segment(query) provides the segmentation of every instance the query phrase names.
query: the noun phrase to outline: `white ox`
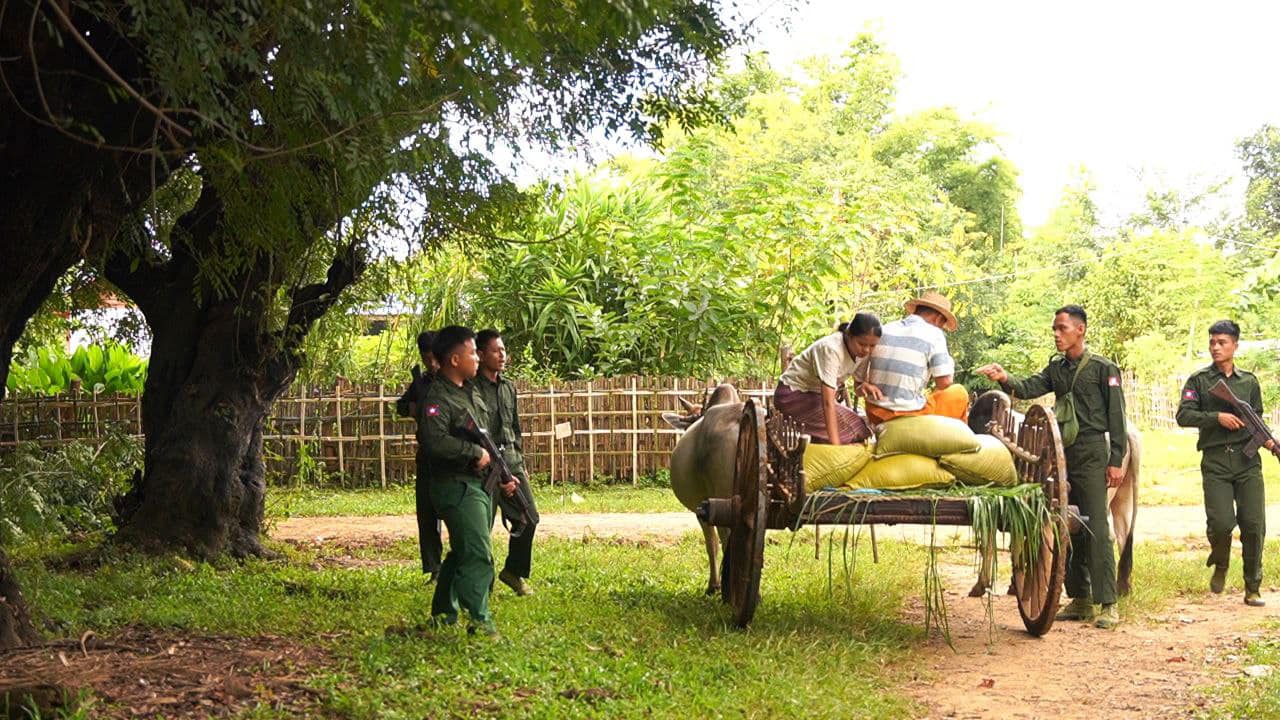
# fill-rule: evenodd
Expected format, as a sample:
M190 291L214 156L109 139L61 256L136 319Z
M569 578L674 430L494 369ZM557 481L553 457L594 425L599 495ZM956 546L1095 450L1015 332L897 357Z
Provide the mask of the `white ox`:
M700 408L682 402L690 412L687 416L664 412L662 416L673 428L684 431L672 453L670 469L672 489L681 503L692 512L706 499L728 497L732 491L739 426L744 404L735 387L722 383L714 389ZM706 591L709 596L720 590L719 570L716 559L717 550L726 538L719 538L717 528L700 519L709 561L709 578Z

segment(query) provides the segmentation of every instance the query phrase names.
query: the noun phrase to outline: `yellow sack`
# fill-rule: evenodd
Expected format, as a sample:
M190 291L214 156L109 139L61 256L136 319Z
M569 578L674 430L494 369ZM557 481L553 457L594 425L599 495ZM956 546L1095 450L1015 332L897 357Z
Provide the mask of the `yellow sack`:
M946 455L941 458L939 462L942 467L953 473L964 484L1011 486L1018 484L1018 478L1012 455L1000 441L991 435L976 435L981 447L978 452Z
M847 487L854 489L880 489L889 490L951 487L956 478L952 473L941 467L937 461L932 458L913 454L900 454L874 459L860 472L847 483Z
M811 491L822 488L842 486L848 482L871 461L871 451L866 445L859 443L844 445L811 444L807 446L803 458L803 466L806 477L806 490Z
M964 422L953 418L932 415L898 417L884 423L877 437L875 456L879 458L897 454L912 454L935 458L957 453L976 452L979 448L977 437Z

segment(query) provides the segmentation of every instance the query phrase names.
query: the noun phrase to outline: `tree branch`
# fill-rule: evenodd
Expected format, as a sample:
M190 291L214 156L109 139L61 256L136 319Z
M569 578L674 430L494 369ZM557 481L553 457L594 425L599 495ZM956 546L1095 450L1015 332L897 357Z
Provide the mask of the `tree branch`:
M295 353L302 343L314 322L324 315L338 299L341 293L362 275L367 265L367 260L362 246L353 241L339 251L329 266L326 281L300 287L292 293L289 314L283 333L284 349L289 354Z
M128 94L165 124L184 136L191 137L191 132L180 124L170 118L162 111L144 97L127 81L117 73L105 59L88 43L83 34L73 23L57 2L49 2L49 7L57 17L60 23L98 66ZM32 25L35 25L35 17L41 5L41 0L37 0L33 13Z

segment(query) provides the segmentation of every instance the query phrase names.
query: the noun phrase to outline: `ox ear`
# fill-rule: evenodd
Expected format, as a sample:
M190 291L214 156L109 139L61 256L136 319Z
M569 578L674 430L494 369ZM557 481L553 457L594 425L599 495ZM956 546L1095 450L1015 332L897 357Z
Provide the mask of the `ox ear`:
M683 431L686 430L700 418L693 415L680 415L673 412L663 412L661 416L672 428Z

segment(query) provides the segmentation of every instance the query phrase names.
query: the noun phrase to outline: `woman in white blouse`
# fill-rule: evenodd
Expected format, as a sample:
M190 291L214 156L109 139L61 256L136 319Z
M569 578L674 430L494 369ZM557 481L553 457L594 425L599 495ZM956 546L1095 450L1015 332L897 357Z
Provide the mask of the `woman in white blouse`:
M840 325L838 331L815 342L794 358L782 375L774 394L774 406L780 412L796 421L811 438L813 442L837 445L863 441L872 435L866 423L852 408L837 403L838 392L849 377L853 376L859 363L867 358L878 343L881 333L881 324L877 317L869 313L857 313L851 321ZM865 384L857 388L857 394L878 397L878 391L873 385Z

